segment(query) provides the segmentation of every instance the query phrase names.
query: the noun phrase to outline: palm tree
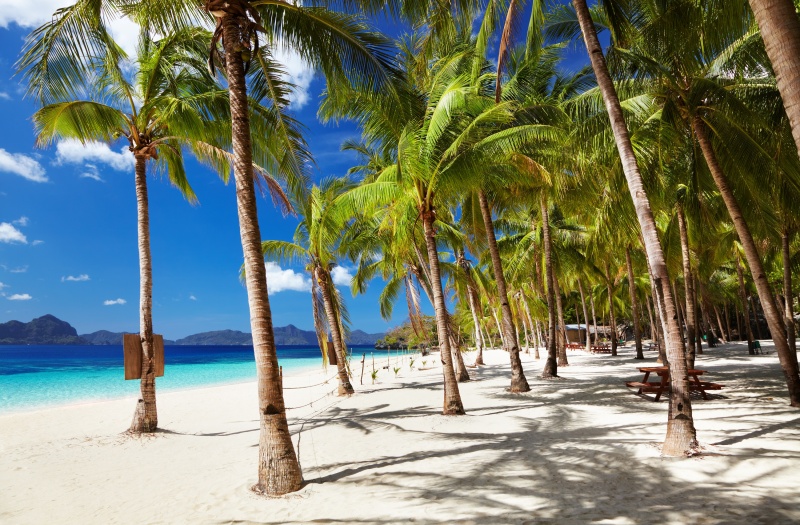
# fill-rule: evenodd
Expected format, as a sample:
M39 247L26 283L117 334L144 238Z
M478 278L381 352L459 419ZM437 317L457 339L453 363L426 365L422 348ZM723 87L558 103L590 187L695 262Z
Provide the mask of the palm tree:
M755 15L777 82L778 87L790 122L795 144L800 154L800 21L797 2L790 0L748 0Z
M71 96L76 94L53 89L52 93L62 93L66 99L45 104L33 117L39 147L45 147L57 139L72 138L84 144L93 141L112 143L124 136L135 159L135 184L137 201L140 280L140 334L142 349L141 394L130 429L134 432L153 432L158 424L155 388L152 307L152 267L150 245L147 165L167 173L172 183L192 202L196 200L186 178L183 163L182 146L193 148L201 157L220 156L218 128L203 126L205 119L225 116L225 96L205 70L204 57L210 38L207 32L197 29L187 29L170 34L156 42L143 32L140 39L133 77L130 81L124 69L125 54L107 34L96 46L104 46L105 53L95 61L94 76L77 81L93 97L86 99ZM48 38L47 25L31 35L27 45L30 50L36 50ZM32 92L50 92L53 86L31 84ZM25 70L29 79L47 84L48 79Z
M336 197L354 185L345 178L328 178L318 186L314 186L295 199L294 208L300 213L301 221L295 232L294 241L268 240L262 242L262 249L265 258L285 262L304 262L307 270L312 276L312 309L315 327L321 351L325 360L329 332L336 356L339 381L338 395L350 395L354 393L346 363L347 356L344 335L343 313L345 313L344 305L333 281L331 271L337 264L335 255L337 242L340 238L344 225L333 219L330 209Z
M675 301L669 286L670 280L653 213L638 165L616 89L610 75L592 16L585 0L572 0L577 19L608 115L630 194L633 201L642 235L659 313L667 338L667 355L671 371L670 378L671 389L667 431L662 453L671 456L683 455L696 445L696 433L693 422L690 396L686 373L685 358L682 351L682 338L677 321L677 310Z

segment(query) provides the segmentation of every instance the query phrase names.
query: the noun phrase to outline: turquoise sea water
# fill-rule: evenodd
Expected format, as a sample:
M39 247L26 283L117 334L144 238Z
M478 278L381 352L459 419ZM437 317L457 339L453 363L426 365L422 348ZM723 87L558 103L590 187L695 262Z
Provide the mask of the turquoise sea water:
M139 391L139 380L124 381L122 345L116 346L0 346L0 414L11 412L137 395ZM255 380L255 366L252 346L166 346L165 351L165 375L156 379L157 391L165 391ZM279 362L287 375L305 368L319 369L321 365L320 351L317 347L299 346L285 346L278 349ZM353 347L353 354L374 352L372 348Z

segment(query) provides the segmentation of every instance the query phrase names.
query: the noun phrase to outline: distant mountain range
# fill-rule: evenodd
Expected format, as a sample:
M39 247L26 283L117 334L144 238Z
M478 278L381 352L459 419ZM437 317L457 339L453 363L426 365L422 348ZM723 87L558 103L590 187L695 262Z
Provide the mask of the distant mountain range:
M6 323L0 323L0 344L12 345L118 345L122 344L122 337L125 332L111 332L103 330L87 334L78 335L76 330L70 324L51 315L46 315L28 322L10 321ZM165 340L165 345L252 345L252 334L231 330L221 330L194 334L175 341ZM317 338L315 332L302 330L291 324L284 327L274 327L276 345L317 345ZM347 342L353 345L374 345L376 341L384 337L383 333L371 334L358 330L353 330Z

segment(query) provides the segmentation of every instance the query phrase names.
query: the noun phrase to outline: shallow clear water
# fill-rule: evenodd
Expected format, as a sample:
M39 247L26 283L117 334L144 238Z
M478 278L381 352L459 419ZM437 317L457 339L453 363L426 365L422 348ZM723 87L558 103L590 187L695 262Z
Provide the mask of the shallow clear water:
M131 396L139 393L139 380L124 381L122 346L0 346L0 413ZM157 391L167 391L254 380L256 373L252 346L166 346L165 351L165 375L156 379ZM278 357L285 374L308 368L317 369L321 367L320 351L317 347L299 346L286 346L278 348ZM354 347L352 353L373 352L372 348Z

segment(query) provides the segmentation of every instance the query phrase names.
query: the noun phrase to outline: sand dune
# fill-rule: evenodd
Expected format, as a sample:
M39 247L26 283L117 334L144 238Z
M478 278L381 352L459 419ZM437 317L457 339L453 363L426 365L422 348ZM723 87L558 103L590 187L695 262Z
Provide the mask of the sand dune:
M742 344L710 349L697 360L710 379L727 386L713 399L692 404L703 454L688 459L661 458L658 446L665 432L667 402L653 403L633 395L622 383L640 378L632 350L623 348L619 357L570 353L571 366L560 370L562 379L547 381L538 378L542 363L522 354L532 392L518 396L507 393L509 369L505 352L486 352L488 366L471 370L474 381L460 385L467 416L440 416L442 398L440 370L410 370L407 358L399 375L383 369L376 384L359 385L360 365L355 365L357 394L350 398L323 397L335 384L286 391L288 407L316 403L288 412L307 483L300 492L275 500L257 496L248 489L255 482L258 430L254 383L159 394L160 433L139 439L122 434L132 414L133 400L120 400L0 416L0 523L112 523L466 523L651 524L800 523L800 411L788 407L782 375L775 353L750 357ZM286 377L286 387L318 384L323 374Z

